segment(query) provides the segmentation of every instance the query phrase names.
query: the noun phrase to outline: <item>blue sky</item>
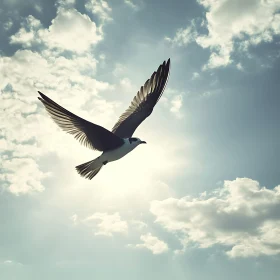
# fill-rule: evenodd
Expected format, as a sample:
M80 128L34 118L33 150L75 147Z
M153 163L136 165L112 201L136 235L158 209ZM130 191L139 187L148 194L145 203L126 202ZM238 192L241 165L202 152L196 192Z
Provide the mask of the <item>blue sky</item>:
M1 279L144 279L279 279L280 232L279 112L280 30L280 0L220 0L165 1L123 0L110 1L94 0L21 1L17 0L3 0L0 5L0 86L1 90L0 139L0 209L0 273ZM171 57L171 73L165 92L153 113L136 131L135 136L147 141L148 145L141 146L116 163L110 163L91 181L83 179L76 173L75 166L97 157L98 153L81 146L74 138L60 130L51 120L37 98L38 89L69 110L91 121L111 129L139 89L162 62Z

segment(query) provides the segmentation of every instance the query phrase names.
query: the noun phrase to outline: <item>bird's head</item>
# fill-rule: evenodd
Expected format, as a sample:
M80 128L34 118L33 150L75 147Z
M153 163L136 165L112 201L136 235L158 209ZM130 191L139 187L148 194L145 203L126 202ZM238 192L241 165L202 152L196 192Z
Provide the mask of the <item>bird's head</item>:
M146 144L146 142L141 140L141 139L134 137L133 137L129 138L130 145L131 144L136 145L136 146L140 144Z

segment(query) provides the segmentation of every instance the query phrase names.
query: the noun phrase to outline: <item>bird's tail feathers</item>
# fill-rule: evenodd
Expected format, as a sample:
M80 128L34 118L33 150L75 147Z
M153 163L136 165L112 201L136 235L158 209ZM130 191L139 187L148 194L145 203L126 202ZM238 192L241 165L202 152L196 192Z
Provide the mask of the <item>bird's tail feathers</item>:
M97 175L97 174L101 169L103 165L99 158L97 158L95 159L90 161L82 164L75 167L77 171L81 176L86 178L90 180L95 176Z

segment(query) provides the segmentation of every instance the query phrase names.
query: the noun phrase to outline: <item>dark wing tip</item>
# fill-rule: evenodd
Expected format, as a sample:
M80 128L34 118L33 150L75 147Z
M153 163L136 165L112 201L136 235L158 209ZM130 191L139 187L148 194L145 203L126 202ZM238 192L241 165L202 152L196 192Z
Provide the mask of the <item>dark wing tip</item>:
M170 67L170 57L167 61L166 63L164 60L165 67L168 68Z
M46 104L46 103L50 105L51 104L53 105L51 106L61 107L61 109L65 110L67 109L65 109L56 103L51 99L41 92L39 90L38 92L40 95L41 96L37 98L43 103Z
M43 92L38 91L38 92L40 95L38 98L44 105L47 100L48 102L48 100L47 96L42 93Z
M45 96L42 92L38 91L38 92L43 99L46 99L46 94ZM38 98L39 98L39 97L38 96Z

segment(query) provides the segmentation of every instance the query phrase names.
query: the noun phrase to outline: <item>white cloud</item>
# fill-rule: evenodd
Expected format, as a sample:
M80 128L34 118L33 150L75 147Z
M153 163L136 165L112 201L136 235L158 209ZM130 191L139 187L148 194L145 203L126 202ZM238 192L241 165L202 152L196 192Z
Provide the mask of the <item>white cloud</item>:
M142 231L148 228L148 225L144 222L140 220L134 219L127 220L127 221L123 220L118 212L112 213L114 214L109 214L105 212L96 212L94 214L82 219L76 214L73 215L69 218L74 226L78 225L78 224L87 226L89 228L93 231L95 235L114 236L112 235L116 233L127 234L129 229L130 232L137 232Z
M26 116L21 113L35 113L37 108L36 90L41 90L48 93L57 96L57 102L65 101L64 105L68 104L67 99L71 97L72 103L71 107L78 108L87 102L91 100L93 96L97 96L97 92L110 88L109 84L100 82L90 77L95 70L96 64L96 60L89 56L68 58L52 56L52 53L47 52L42 54L26 50L19 50L11 57L2 57L0 60L3 70L0 74L1 82L0 86L3 91L1 95L1 108L7 111L5 119L10 118L10 123L4 127L9 131L7 136L12 140L25 141L37 135L41 132L36 129L38 119L35 115ZM7 85L12 86L12 91L4 90ZM32 122L30 126L26 125L26 118ZM23 132L21 137L19 138L21 130ZM6 123L4 119L2 125ZM25 122L25 126L21 125Z
M79 107L84 104L93 96L97 96L97 92L109 89L110 84L98 81L91 77L95 74L97 60L89 55L79 56L74 56L71 58L66 58L62 56L57 57L54 53L47 51L40 53L27 50L19 50L11 57L1 57L0 60L3 71L0 72L1 82L0 86L3 90L7 85L11 85L14 93L14 96L9 92L0 97L11 100L11 102L6 101L7 105L14 101L14 98L31 103L35 106L34 92L36 89L44 91L45 90L59 96L58 102L66 97L76 98L72 105ZM66 94L64 91L68 91Z
M185 28L180 28L177 30L175 35L174 38L166 37L165 36L165 40L171 43L172 45L177 46L186 46L190 43L194 41L197 35L197 34L194 28L194 24L192 21L192 24L188 27L184 29Z
M34 5L34 8L38 11L36 12L42 13L43 9L38 3Z
M113 71L113 75L116 77L118 77L124 74L125 71L127 71L127 69L123 64L117 63L114 70Z
M238 70L243 71L244 69L242 64L241 63L237 63L236 66Z
M241 257L255 257L261 255L275 255L280 253L280 226L280 185L271 190L260 186L258 182L247 178L238 178L233 181L225 181L223 187L217 190L208 196L204 195L195 198L187 196L180 199L170 198L160 201L152 201L150 210L156 217L156 222L160 224L167 230L174 233L179 233L183 236L181 240L182 244L185 248L192 243L198 244L202 248L206 248L216 245L221 245L231 249L226 251L227 255L232 258Z
M37 19L30 15L21 23L21 27L17 33L11 36L10 41L13 44L20 44L24 46L25 47L29 47L33 44L38 44L42 42L42 41L38 34L38 30L42 27L41 22Z
M3 156L2 156L0 165L2 173L0 175L0 181L2 185L6 188L12 193L16 195L35 192L41 192L44 190L44 186L41 184L41 180L49 176L49 174L41 172L37 164L33 159L29 158L13 158L10 160Z
M112 19L110 15L112 11L111 7L109 5L106 1L102 0L90 0L85 4L85 8L93 14L95 14L99 16L102 21L111 21Z
M181 119L183 116L182 108L183 104L183 96L185 93L172 88L168 88L165 92L166 92L165 96L163 96L162 95L161 100L165 108L167 108L176 118Z
M196 0L208 10L206 14L206 26L208 30L208 35L198 36L196 40L197 43L204 48L210 48L212 52L207 65L205 65L204 69L225 66L233 62L231 55L235 48L235 42L244 41L249 45L256 45L262 42L269 42L273 40L273 36L280 34L280 14L277 13L280 7L280 0L267 0L269 1L253 0L248 1L238 0L234 1L228 0L217 1L211 0Z
M154 254L156 255L164 253L168 251L168 245L163 241L159 239L157 238L159 237L154 236L150 233L146 233L148 234L141 235L140 239L144 242L140 244L128 244L127 247L133 248L137 248L141 249L144 248L149 250Z
M179 95L174 96L170 102L171 104L170 112L171 112L178 118L182 118L182 114L181 110L183 102L183 98L181 94Z
M91 227L94 232L95 235L113 236L113 234L118 233L124 234L127 233L128 227L128 225L126 221L122 220L118 212L111 214L97 212L97 213L94 214L84 219L83 222L84 223L90 227Z
M124 3L131 8L136 11L139 9L139 6L135 4L132 0L124 0Z
M111 236L115 233L128 233L129 228L134 230L141 231L149 227L144 221L134 219L126 221L122 219L119 213L115 212L114 214L110 214L102 212L97 212L81 220L77 214L72 215L69 219L70 219L73 225L83 224L90 228L94 231L95 235L100 235Z
M66 10L62 8L59 8L56 18L52 20L52 24L48 30L43 30L39 32L40 37L47 43L49 47L72 51L79 53L87 51L93 45L94 45L103 39L97 28L95 23L86 15L79 13L77 10L73 9Z
M2 262L4 265L9 266L21 266L24 264L11 260L6 260Z
M56 3L57 5L67 7L72 7L75 3L77 1L73 0L57 0Z
M208 90L210 91L205 91L199 94L198 95L199 98L203 98L204 99L212 97L216 95L220 94L220 90Z
M101 61L106 60L106 55L104 54L100 54L99 56L100 60L103 60Z
M8 265L12 264L14 262L10 260L7 260L3 262L3 264Z
M211 52L208 63L204 65L203 70L214 68L227 66L233 62L232 55L233 51L247 51L249 46L257 45L263 42L273 42L273 37L280 34L280 16L279 12L280 6L280 0L269 0L265 1L259 0L252 0L248 1L238 0L233 1L229 0L223 0L219 1L211 0L198 0L196 1L207 10L206 15L206 19L200 25L208 29L207 35L202 35L197 32L197 25L194 19L187 28L179 28L176 32L174 38L165 37L165 40L171 43L175 46L185 46L194 41L203 48L209 48Z
M13 25L13 23L12 19L10 19L4 23L3 27L6 31L10 29Z
M71 216L70 219L72 222L75 227L79 222L79 219L77 214L75 214Z
M89 50L91 46L96 44L103 39L102 34L96 26L95 22L91 21L87 15L83 14L72 8L66 9L59 5L57 12L56 18L52 19L52 23L48 29L43 28L39 20L30 15L26 19L21 25L22 25L18 32L10 38L12 44L20 44L25 47L29 47L38 44L42 44L51 49L55 49L59 51L71 51L80 54Z
M200 74L198 72L194 72L192 75L192 80L195 80L200 78Z
M132 85L130 79L128 78L124 78L120 80L120 85L126 89L128 90L132 89Z

